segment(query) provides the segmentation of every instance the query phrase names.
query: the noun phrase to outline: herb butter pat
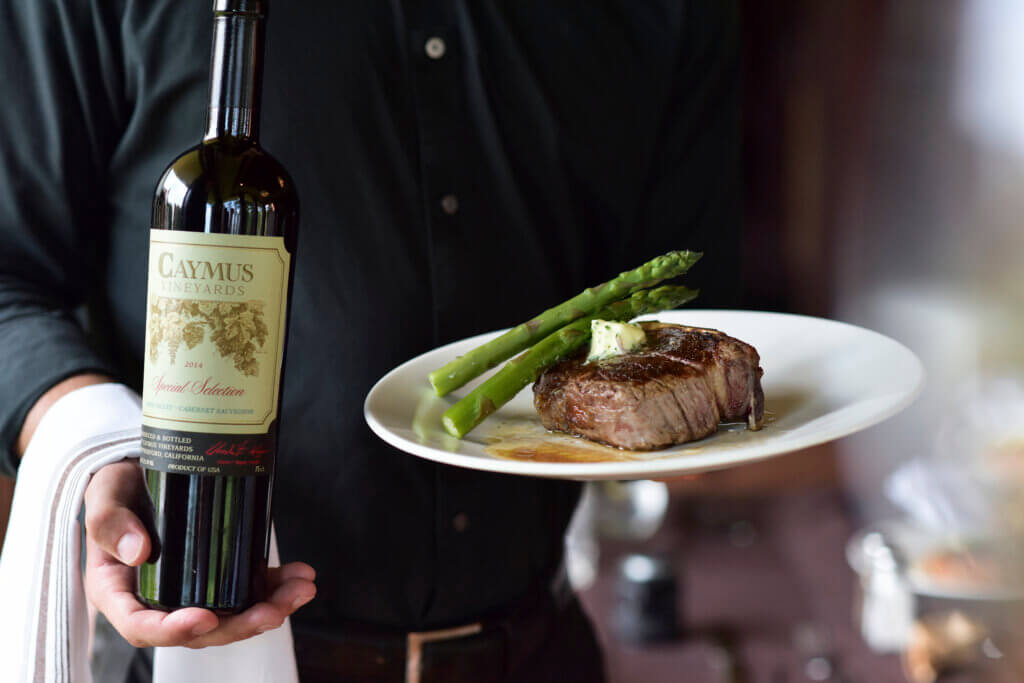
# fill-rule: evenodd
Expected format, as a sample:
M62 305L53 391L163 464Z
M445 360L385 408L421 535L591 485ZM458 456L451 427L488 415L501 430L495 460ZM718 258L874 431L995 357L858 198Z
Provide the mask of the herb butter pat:
M587 362L596 361L631 352L644 344L647 339L643 328L639 325L597 319L591 322L591 344Z

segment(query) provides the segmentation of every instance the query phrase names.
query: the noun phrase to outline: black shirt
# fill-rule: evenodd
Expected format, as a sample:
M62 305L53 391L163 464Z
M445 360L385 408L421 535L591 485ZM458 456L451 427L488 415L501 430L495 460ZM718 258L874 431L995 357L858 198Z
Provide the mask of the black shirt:
M391 367L441 343L517 323L584 288L667 250L690 247L708 254L687 282L702 289L701 306L729 302L739 216L737 23L733 6L720 0L514 1L481 0L321 2L291 0L274 3L268 22L262 142L291 171L302 205L275 502L276 522L283 560L305 559L318 569L319 597L298 615L309 622L354 619L416 629L462 622L515 599L559 564L564 530L578 497L578 484L458 470L420 460L384 446L364 425L361 403L372 384ZM198 140L203 130L211 32L209 0L2 0L0 12L0 284L0 445L12 445L28 408L49 386L78 371L103 370L138 388L142 365L146 258L152 189L166 162ZM17 465L6 449L7 472Z

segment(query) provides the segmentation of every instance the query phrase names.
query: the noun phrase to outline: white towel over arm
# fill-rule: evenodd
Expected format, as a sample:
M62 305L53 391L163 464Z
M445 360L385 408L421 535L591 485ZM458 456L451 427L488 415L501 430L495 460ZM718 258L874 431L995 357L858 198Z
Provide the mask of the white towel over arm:
M139 456L141 411L138 396L121 384L105 384L80 388L59 399L42 418L20 466L11 513L0 564L0 657L6 683L88 683L91 679L88 666L89 620L81 573L81 533L78 517L90 475L107 464ZM281 628L230 646L197 650L182 648L157 648L154 666L154 683L194 683L200 680L213 680L219 683L252 682L297 683L297 675L288 620ZM271 564L277 564L276 549L272 543Z

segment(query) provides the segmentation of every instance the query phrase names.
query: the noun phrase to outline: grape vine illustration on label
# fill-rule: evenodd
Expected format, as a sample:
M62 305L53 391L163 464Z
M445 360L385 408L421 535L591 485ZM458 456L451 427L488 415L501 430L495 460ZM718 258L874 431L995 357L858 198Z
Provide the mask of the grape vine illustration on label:
M143 403L142 465L150 469L186 474L235 475L267 473L272 465L272 440L270 431L277 414L278 393L286 312L289 258L282 238L153 230L150 239Z

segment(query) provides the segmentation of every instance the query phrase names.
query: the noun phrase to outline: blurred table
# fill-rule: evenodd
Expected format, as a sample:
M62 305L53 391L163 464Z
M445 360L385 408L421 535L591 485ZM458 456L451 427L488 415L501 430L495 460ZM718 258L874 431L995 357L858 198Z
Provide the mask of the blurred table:
M604 649L609 683L657 683L673 681L692 683L792 683L820 680L848 683L904 683L899 656L874 654L863 642L854 620L856 577L846 565L843 548L856 527L840 493L831 487L811 491L789 492L768 498L698 499L692 490L673 493L664 524L653 538L642 543L602 541L597 581L580 596L594 622ZM644 647L622 643L611 632L610 615L614 605L618 561L633 551L671 556L679 577L679 609L683 632L678 640ZM985 660L971 670L940 676L940 683L1015 683L1024 680L1024 664L1019 653L1008 653L1002 660ZM824 654L826 662L810 660ZM831 677L824 676L828 667L834 669Z

